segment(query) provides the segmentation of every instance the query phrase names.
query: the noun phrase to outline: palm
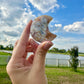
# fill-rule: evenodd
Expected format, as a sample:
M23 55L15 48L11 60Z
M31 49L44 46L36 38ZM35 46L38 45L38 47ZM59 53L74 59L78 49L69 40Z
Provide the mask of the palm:
M22 68L27 67L26 68L28 67L28 69L31 69L33 63L34 55L35 57L35 52L38 46L38 45L33 39L29 39L29 42L28 40L27 45L20 46L22 47L18 50L21 50L19 51L23 53L19 54L21 57L19 59L18 58L16 64L18 61L19 64L18 63L20 69L22 66ZM33 54L31 54L28 58L27 56L28 52L33 52ZM15 52L17 47L18 42L17 42L15 47L14 50ZM22 65L19 65L20 63ZM23 56L21 56L21 55L22 55ZM25 67L23 67L23 66L24 66Z
M7 73L8 73L11 79L13 84L24 84L25 81L25 84L47 84L47 80L45 74L45 58L47 51L52 45L52 43L47 41L42 43L38 46L38 45L34 40L30 39L29 40L30 29L32 21L30 21L26 28L24 30L19 41L17 42L16 43L13 51L12 56L6 68L7 69ZM27 58L29 59L26 59L28 51L29 52L33 52L34 53ZM33 78L33 82L32 80Z

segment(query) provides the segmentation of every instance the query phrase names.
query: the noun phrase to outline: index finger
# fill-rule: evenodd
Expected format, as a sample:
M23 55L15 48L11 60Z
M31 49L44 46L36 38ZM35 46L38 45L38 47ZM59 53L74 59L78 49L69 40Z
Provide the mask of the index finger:
M27 25L23 32L22 33L21 37L19 41L20 44L22 45L26 45L26 44L28 41L30 32L30 28L32 23L32 20L30 20L30 21Z

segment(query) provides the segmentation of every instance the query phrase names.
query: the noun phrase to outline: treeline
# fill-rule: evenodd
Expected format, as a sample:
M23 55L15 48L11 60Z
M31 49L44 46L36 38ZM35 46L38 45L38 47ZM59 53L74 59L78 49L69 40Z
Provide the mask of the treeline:
M48 52L53 53L69 53L69 48L67 51L64 49L59 49L55 47L51 48L53 49L48 50ZM13 50L14 46L11 44L8 45L4 47L3 45L0 45L0 50ZM80 54L84 54L84 53L80 52L78 53Z
M49 50L48 51L48 52L55 53L67 53L69 52L64 49L60 49L53 47L55 48L53 48Z
M49 50L48 51L48 52L55 53L64 53L69 52L64 49L60 49L53 47L55 48L53 48ZM0 50L13 50L13 45L11 44L8 45L4 47L3 45L0 45Z
M0 45L0 50L13 50L13 45L11 44L8 45L4 47L3 45Z

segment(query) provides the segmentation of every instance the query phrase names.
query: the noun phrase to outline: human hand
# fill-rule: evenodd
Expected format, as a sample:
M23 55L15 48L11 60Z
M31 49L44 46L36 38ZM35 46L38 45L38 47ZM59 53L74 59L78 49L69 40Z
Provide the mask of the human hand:
M47 84L48 82L47 83L47 78L45 74L45 57L48 49L53 45L52 42L48 41L46 41L40 44L40 45L36 43L33 39L29 39L30 29L32 22L33 21L30 21L24 30L21 36L20 40L18 40L15 44L14 50L13 51L12 56L6 68L8 74L13 84ZM34 53L27 58L29 59L26 59L28 51L29 52L33 52Z

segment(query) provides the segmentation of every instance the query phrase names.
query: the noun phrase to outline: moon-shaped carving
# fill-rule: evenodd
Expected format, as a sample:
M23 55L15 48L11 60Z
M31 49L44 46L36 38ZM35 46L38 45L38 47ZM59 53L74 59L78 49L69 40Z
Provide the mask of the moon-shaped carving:
M53 19L52 18L51 16L43 15L38 17L32 22L32 23L30 32L32 37L37 41L39 42L48 41L52 41L56 36L56 35L50 32L48 28L48 26L49 22Z

